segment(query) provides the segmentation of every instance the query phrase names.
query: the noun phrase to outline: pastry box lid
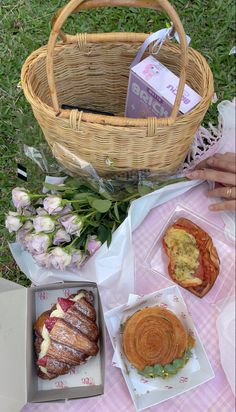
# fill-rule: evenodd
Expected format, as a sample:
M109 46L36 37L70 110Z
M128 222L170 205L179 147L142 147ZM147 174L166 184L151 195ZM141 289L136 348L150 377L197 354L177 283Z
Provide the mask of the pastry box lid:
M101 302L97 284L93 282L70 282L27 288L5 279L0 279L0 314L1 312L0 324L0 410L6 412L19 412L27 402L42 402L89 397L103 394L104 390L105 360L105 326ZM36 378L36 372L32 366L33 356L32 335L33 331L32 327L35 317L35 296L37 292L44 291L57 290L75 287L90 287L96 289L98 312L98 319L101 334L100 341L100 361L101 383L92 386L76 387L66 387L62 389L41 390L38 386Z
M27 398L26 367L26 342L27 302L27 288L5 279L0 279L0 314L1 312L0 324L0 403L2 411L7 412L19 411L26 402Z

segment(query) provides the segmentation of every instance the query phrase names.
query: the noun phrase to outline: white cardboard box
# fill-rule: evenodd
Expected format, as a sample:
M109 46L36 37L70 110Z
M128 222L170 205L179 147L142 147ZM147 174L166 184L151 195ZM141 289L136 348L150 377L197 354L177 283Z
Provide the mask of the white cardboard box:
M0 324L0 410L6 412L18 412L28 402L43 402L88 397L104 394L105 356L105 327L103 313L99 294L96 283L88 282L71 282L27 288L21 286L5 279L0 279L0 311L1 315ZM97 317L100 334L99 340L100 372L101 380L99 384L88 385L78 382L78 386L63 388L43 390L39 390L38 383L39 379L36 372L34 349L33 325L36 319L36 294L40 292L47 292L58 291L58 296L61 296L60 291L64 289L72 289L74 288L85 288L93 289L98 308L97 313ZM89 361L85 364L89 365Z
M116 307L105 313L105 317L107 329L110 336L115 353L115 358L113 358L116 364L120 368L137 411L151 407L188 391L212 379L215 375L194 325L193 321L179 289L176 284L149 294L141 296L130 294L127 303ZM124 352L122 342L122 330L121 326L129 317L142 308L152 306L159 306L164 307L172 311L181 321L187 330L195 339L195 344L192 350L192 357L182 370L175 375L169 377L167 380L159 378L151 379L145 378L138 374L137 370L127 359Z

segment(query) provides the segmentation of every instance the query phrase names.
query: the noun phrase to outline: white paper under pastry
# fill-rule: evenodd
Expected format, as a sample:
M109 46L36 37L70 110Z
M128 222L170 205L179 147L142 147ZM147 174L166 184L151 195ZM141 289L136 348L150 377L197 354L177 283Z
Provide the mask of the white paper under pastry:
M184 302L181 294L177 286L172 286L142 297L133 294L127 304L116 307L105 314L106 325L114 347L116 356L113 360L121 369L133 400L137 409L140 410L153 405L178 394L186 391L214 377L214 373L206 356L206 354L195 329L192 319ZM152 379L147 379L138 374L135 368L129 363L124 354L121 341L120 326L125 320L139 309L143 307L155 305L163 305L174 312L184 325L188 331L194 332L196 343L193 351L193 357L185 367L176 375L165 380L160 378Z

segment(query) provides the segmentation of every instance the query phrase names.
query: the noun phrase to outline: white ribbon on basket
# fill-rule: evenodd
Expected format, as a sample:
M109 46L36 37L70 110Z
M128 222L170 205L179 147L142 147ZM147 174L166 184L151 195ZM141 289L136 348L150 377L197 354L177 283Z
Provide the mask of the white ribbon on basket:
M178 43L180 43L180 39L178 34L176 31L173 33L174 26L172 22L171 23L171 27L163 29L160 30L152 34L144 41L137 54L135 58L132 62L130 68L134 67L135 65L139 63L142 57L148 46L152 43L154 43L152 49L152 53L156 55L158 54L163 44L166 40L167 38L171 39L175 38ZM187 34L186 36L186 39L188 46L191 40L191 39Z

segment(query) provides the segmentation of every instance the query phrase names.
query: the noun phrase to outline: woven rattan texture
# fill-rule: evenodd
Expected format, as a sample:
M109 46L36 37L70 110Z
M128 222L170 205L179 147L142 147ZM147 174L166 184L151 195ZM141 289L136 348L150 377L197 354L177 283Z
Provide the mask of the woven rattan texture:
M47 78L46 69L47 46L42 47L29 56L22 69L22 83L25 95L32 107L35 116L43 131L45 137L58 161L73 173L80 173L79 158L92 164L100 176L107 176L115 172L149 169L161 174L174 172L184 160L195 135L209 106L214 91L212 73L203 56L193 49L189 48L189 60L187 68L187 84L202 96L201 101L189 114L178 116L174 124L158 126L154 118L146 119L143 126L135 125L135 120L130 121L123 118L128 84L129 67L139 48L141 43L134 40L147 35L129 33L129 39L133 37L133 42L119 41L124 38L124 33L116 33L116 41L106 41L107 37L106 33L103 41L96 42L96 35L88 35L86 41L86 35L73 36L69 43L58 43L54 51L54 73L59 104L77 105L81 107L115 113L114 117L90 115L88 120L88 116L78 111L77 115L65 112L58 115L53 110ZM167 41L163 46L158 55L158 60L179 76L182 62L179 46Z

